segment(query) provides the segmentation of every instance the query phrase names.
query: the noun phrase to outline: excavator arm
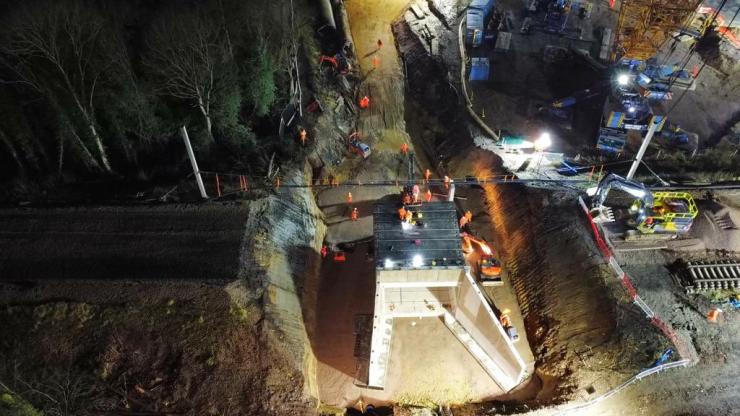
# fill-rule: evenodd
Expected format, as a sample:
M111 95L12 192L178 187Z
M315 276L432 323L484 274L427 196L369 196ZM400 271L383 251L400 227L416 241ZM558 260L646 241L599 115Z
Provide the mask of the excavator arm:
M591 209L601 209L606 201L609 191L613 188L619 189L641 200L646 207L653 207L653 193L643 184L628 180L618 175L611 173L601 180L591 198Z

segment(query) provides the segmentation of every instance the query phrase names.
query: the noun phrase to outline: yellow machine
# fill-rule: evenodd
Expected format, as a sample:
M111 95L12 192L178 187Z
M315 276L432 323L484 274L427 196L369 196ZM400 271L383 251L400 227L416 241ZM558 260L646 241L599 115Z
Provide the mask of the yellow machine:
M636 200L631 209L638 212L636 228L643 234L664 233L685 233L689 231L699 211L693 198L689 193L683 192L652 192L653 200L651 206L646 206L643 199Z
M653 56L664 41L670 39L675 31L690 28L697 32L697 37L701 36L706 29L707 23L695 19L696 10L702 2L701 0L630 0L621 2L619 19L615 36L615 46L612 57L612 61L623 58L644 60Z

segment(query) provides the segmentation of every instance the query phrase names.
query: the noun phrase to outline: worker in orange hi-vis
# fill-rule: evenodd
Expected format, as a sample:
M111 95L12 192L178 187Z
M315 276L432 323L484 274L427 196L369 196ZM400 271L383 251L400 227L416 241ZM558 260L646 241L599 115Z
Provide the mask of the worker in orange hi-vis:
M428 183L431 176L431 173L429 169L426 169L424 174L425 182L426 183Z
M462 216L459 221L460 230L461 229L462 229L467 225L469 221L467 217L466 216Z
M364 96L360 99L359 104L359 105L361 109L365 109L369 108L370 102L370 100L368 96Z
M402 221L404 221L407 213L406 209L402 206L402 207L398 209L399 219Z
M721 309L717 308L713 308L708 312L707 317L708 322L717 323L720 316L721 312L724 312Z
M353 221L357 221L358 217L358 209L354 207L351 213L351 220Z
M472 212L468 210L468 211L465 212L464 217L467 218L468 223L469 222L472 222Z
M347 197L347 204L350 205L353 203L353 197L351 192L348 192Z
M449 189L450 182L450 178L446 175L444 177L444 185L445 189Z
M409 210L406 211L405 220L408 224L409 222L410 224L413 219L413 212Z
M376 56L375 55L372 59L372 64L374 69L378 69L378 68L380 64L380 59Z
M432 198L432 194L430 190L428 188L425 194L425 199L427 203L431 202Z
M407 143L403 143L400 148L401 154L403 155L407 155L408 151L408 145Z
M304 147L306 143L307 134L306 130L303 128L301 128L299 132L299 137L301 142Z

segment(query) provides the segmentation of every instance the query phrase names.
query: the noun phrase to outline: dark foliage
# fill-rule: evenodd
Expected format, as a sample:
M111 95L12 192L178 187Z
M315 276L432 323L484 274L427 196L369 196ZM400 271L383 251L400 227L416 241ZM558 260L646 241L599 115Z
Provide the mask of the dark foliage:
M273 152L281 148L276 128L264 129L259 126L274 126L279 108L288 99L286 73L290 12L287 1L284 6L266 8L261 0L144 1L86 0L19 0L2 6L0 33L0 182L43 188L62 180L68 183L96 180L167 182L183 176L188 166L178 133L179 126L187 125L203 169L227 169L262 174Z

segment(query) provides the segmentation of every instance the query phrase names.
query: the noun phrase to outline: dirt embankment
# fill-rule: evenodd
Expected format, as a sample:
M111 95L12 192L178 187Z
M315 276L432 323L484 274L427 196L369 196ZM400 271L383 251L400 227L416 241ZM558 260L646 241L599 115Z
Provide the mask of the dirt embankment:
M308 275L318 273L318 253L326 230L311 190L280 191L276 195L243 204L234 203L191 206L126 207L5 210L0 217L3 230L0 236L2 283L0 317L0 381L42 410L81 414L125 411L203 415L216 414L312 414L315 408L315 360L307 337L301 300L316 293L303 285ZM283 182L305 182L308 172L294 171Z
M316 359L311 349L305 325L306 314L313 315L315 311L302 306L316 303L310 301L316 294L317 288L305 285L316 280L309 278L318 274L320 266L320 249L327 230L321 214L309 189L301 189L282 193L252 204L247 229L248 238L242 251L243 268L240 275L247 283L248 291L264 312L266 318L263 327L268 343L285 351L285 357L295 369L304 373L305 381L304 394L316 397L315 371ZM296 173L292 178L296 181L305 181L304 173Z
M118 207L7 211L3 213L2 257L3 283L0 293L0 382L47 414L108 414L113 413L210 415L233 414L312 414L314 405L310 398L310 349L300 336L305 333L299 302L301 260L309 262L314 236L322 236L320 221L306 222L316 210L310 194L284 199L280 196L243 205L160 206L146 209ZM269 241L265 231L294 233L281 245ZM247 264L254 249L269 257L268 263ZM281 205L292 209L274 209Z

